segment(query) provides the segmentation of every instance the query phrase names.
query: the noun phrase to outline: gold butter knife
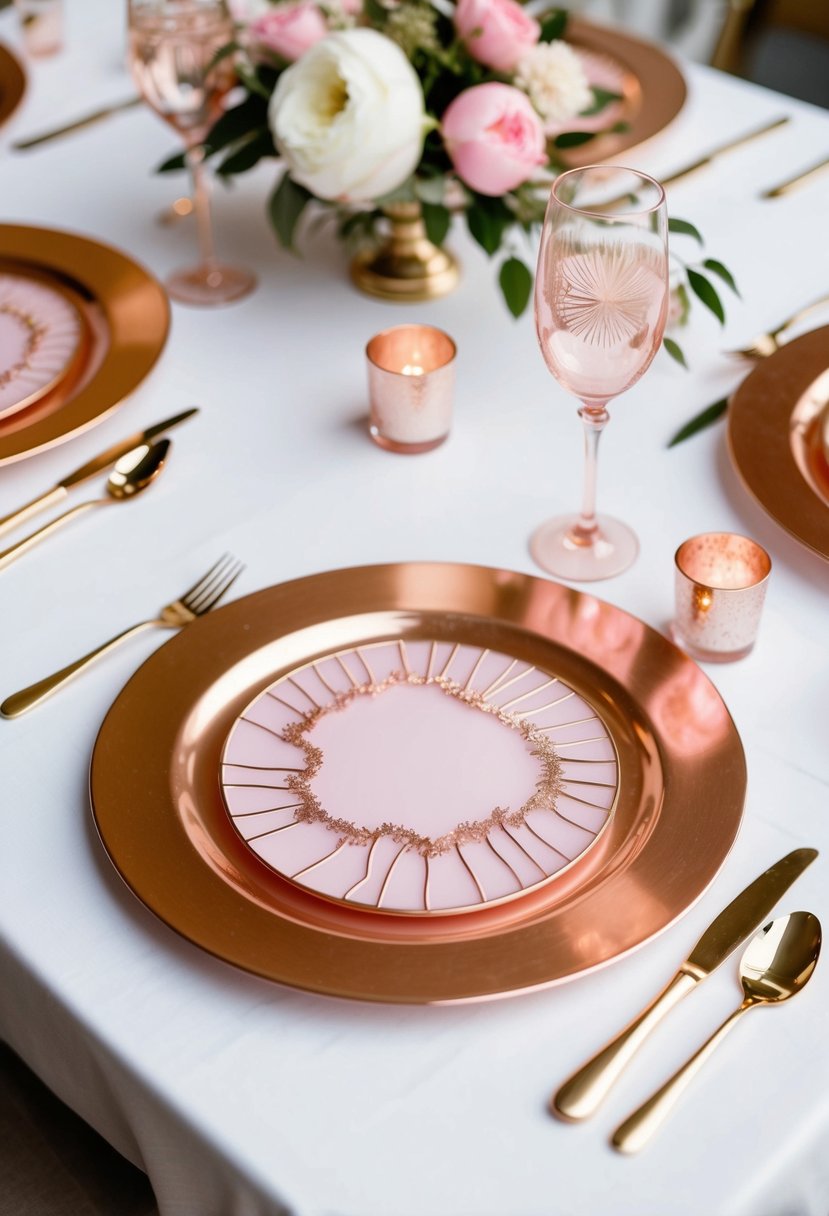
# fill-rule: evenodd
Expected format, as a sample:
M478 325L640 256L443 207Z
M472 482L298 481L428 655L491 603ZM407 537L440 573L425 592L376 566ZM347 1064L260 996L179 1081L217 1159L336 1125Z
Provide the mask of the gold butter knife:
M134 96L122 101L99 109L69 123L32 137L12 143L13 150L24 151L90 126L110 116L141 104L143 99L139 96Z
M794 176L762 192L761 198L770 199L782 197L806 184L814 178L829 170L829 156Z
M109 447L62 479L52 488L5 517L0 518L0 536L22 524L36 514L62 500L71 488L108 469L129 452L143 444L148 443L198 413L198 407L194 407L156 424Z
M653 1029L676 1004L710 974L762 923L783 894L819 854L816 849L802 848L787 854L745 888L712 922L670 982L646 1009L615 1038L562 1085L551 1100L551 1112L569 1121L580 1121L594 1114L631 1059Z

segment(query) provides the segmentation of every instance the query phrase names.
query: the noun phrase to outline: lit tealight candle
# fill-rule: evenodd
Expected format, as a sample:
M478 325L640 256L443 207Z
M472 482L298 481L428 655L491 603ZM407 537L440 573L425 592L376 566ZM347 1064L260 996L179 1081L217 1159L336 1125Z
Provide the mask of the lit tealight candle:
M375 335L366 346L370 408L370 435L381 447L394 452L412 454L428 451L442 444L449 434L454 390L456 345L442 330L426 325L401 325Z
M728 661L745 657L754 647L771 567L770 557L760 545L746 537L730 533L705 533L685 541L676 552L676 615L672 628L675 640L695 658L705 661Z

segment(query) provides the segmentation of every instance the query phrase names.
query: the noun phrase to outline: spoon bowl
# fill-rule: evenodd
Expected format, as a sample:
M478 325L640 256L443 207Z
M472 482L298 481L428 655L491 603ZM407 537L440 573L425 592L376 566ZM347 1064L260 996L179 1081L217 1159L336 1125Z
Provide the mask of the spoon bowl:
M744 952L739 969L745 1000L753 1003L778 1003L795 995L802 990L814 971L821 950L821 927L818 918L807 912L795 912L775 919L756 934Z
M133 497L148 487L163 469L170 446L170 439L163 439L156 442L140 445L123 456L115 465L106 482L105 489L111 499L122 500Z

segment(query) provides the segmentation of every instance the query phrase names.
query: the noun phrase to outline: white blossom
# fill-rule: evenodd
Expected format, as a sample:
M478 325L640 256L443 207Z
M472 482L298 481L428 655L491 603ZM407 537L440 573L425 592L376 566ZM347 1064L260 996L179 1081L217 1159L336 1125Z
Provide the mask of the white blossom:
M558 123L569 120L589 107L594 98L582 63L577 53L564 41L553 41L549 43L539 43L524 55L517 66L514 83L526 92L535 108L547 123Z

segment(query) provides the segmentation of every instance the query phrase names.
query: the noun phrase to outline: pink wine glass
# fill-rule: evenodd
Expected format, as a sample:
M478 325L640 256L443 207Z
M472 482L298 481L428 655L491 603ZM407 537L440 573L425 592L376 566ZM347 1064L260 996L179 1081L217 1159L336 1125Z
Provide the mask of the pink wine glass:
M232 57L220 53L234 40L235 30L226 0L128 0L129 52L131 71L140 92L152 108L179 133L185 145L185 157L191 176L200 255L200 263L174 272L165 282L171 298L195 306L220 306L247 295L256 286L256 277L245 269L220 262L215 254L208 185L204 165L204 143L211 127L221 113L223 100L236 82Z
M618 574L633 564L639 549L635 534L624 524L595 511L598 441L609 419L608 402L635 384L650 365L662 341L668 306L668 221L663 187L652 178L628 168L591 166L562 173L553 185L542 232L535 288L535 314L538 339L547 367L563 388L580 399L585 439L585 471L582 509L580 515L554 518L540 526L531 539L531 552L538 565L554 576L577 581L597 580Z

